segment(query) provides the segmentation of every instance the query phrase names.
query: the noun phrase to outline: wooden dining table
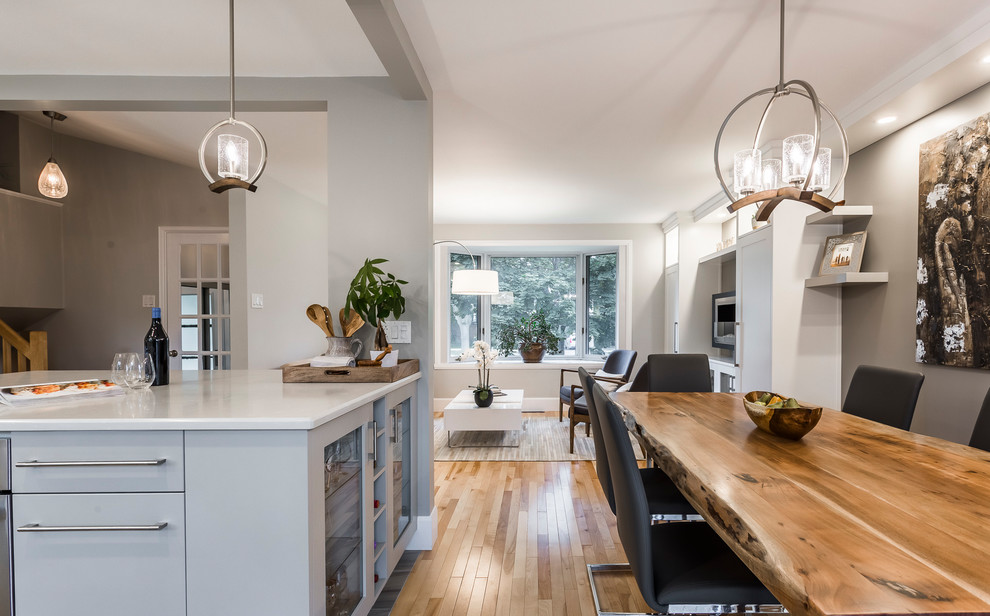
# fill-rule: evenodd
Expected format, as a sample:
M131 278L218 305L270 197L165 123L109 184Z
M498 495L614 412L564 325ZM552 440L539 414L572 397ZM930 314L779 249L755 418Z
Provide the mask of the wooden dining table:
M704 518L791 613L821 615L916 614L990 614L990 453L901 430L826 408L817 427L797 442L759 431L745 412L741 395L718 393L621 393L613 394L630 429L637 430L655 451L654 458Z

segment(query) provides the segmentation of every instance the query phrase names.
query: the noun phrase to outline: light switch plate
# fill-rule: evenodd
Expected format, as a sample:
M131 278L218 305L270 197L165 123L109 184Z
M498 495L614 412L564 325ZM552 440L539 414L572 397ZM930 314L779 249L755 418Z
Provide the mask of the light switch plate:
M263 294L257 293L252 293L251 298L251 307L256 309L260 309L264 307Z
M385 321L386 331L386 336L390 343L411 343L411 321Z
M142 307L147 308L156 307L156 295L142 295Z

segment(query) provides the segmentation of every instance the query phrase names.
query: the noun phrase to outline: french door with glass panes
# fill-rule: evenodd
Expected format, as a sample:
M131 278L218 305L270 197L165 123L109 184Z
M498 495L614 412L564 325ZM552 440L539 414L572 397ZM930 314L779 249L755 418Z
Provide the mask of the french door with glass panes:
M229 234L215 229L204 231L171 229L165 231L165 247L166 283L164 297L166 326L171 348L179 353L170 359L170 370L229 370L231 366L230 279Z

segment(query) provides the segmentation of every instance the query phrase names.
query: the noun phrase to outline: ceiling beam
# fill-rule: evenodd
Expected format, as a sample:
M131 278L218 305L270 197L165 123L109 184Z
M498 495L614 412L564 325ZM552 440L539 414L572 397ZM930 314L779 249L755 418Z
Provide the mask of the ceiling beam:
M406 100L429 100L432 96L432 89L421 63L392 0L347 0L347 3L382 63L400 96Z

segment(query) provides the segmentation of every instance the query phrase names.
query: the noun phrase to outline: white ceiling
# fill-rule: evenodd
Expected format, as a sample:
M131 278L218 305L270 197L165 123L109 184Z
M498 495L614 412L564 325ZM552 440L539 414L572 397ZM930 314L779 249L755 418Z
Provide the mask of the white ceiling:
M623 0L605 3L600 0L394 0L434 90L434 219L441 223L659 222L676 210L693 209L720 190L713 173L712 148L719 124L738 99L776 82L778 2L771 0ZM788 4L786 78L806 79L845 122L855 150L989 80L990 66L977 61L990 51L990 9L983 0L933 3L929 0L791 0ZM225 75L227 70L226 3L222 0L102 0L97 3L0 1L0 75ZM308 76L385 75L385 70L344 0L237 0L237 74L244 76ZM82 112L60 108L71 116L58 130L196 167L195 147L205 130L223 113ZM323 202L326 196L326 119L324 113L239 113L259 126L271 145L269 176ZM873 120L890 112L900 119L881 128ZM742 119L735 128L748 135L753 127ZM722 151L727 162L735 143L731 137Z
M675 211L694 208L720 190L713 172L712 148L720 124L733 105L749 93L777 83L778 2L767 0L620 1L582 0L535 2L528 0L397 0L397 5L435 91L434 220L447 223L487 220L541 223L570 222L657 222ZM785 79L799 78L810 81L830 107L842 116L852 104L862 113L865 94L919 56L950 46L990 20L984 0L958 0L936 3L927 0L793 0L788 3ZM990 80L990 66L984 66L978 84ZM749 136L756 125L742 124ZM721 159L731 161L732 148Z

